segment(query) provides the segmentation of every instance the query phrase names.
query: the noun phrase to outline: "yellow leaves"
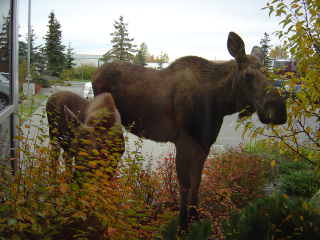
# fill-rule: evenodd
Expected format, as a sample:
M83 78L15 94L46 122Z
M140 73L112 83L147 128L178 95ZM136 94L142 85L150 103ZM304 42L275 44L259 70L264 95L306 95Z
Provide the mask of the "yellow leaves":
M310 209L309 208L309 204L307 202L303 202L303 208L306 210Z
M300 7L300 5L296 3L295 3L291 5L292 8L296 8Z
M65 183L61 183L63 184L60 184L59 188L60 192L64 194L69 190L69 186Z
M285 221L288 221L294 217L290 214L285 218Z
M105 175L103 171L99 170L96 170L95 172L95 176L99 177L103 177Z
M89 144L87 145L93 144L93 142L91 140L87 139L81 139L80 141L85 144Z
M43 154L47 152L48 151L47 147L39 147L38 150L39 153Z
M274 168L276 165L276 160L272 160L270 164L271 168Z
M54 128L50 131L53 133L58 133L58 129L56 128Z
M104 235L106 236L104 237L112 237L117 231L117 229L110 227L108 227Z
M15 139L19 141L21 141L25 139L25 137L23 136L16 136Z
M71 216L74 218L79 218L83 220L86 220L87 218L87 217L86 213L85 213L81 211L77 211Z
M98 150L97 149L93 149L92 152L94 155L98 156L100 154Z
M87 152L81 151L77 154L79 154L79 156L88 157L89 155Z

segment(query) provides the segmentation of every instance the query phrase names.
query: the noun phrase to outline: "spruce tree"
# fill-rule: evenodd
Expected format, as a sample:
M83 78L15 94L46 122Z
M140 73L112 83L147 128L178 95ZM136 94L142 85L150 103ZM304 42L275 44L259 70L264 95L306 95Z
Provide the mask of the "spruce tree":
M44 52L43 54L43 49L42 45L35 45L36 36L33 28L30 35L30 56L31 70L33 73L33 75L39 75L44 72L45 68L46 58ZM26 36L26 41L28 41L28 36Z
M21 61L26 61L27 57L27 53L28 49L27 43L24 41L19 41L19 63L23 62Z
M10 16L6 17L2 17L3 24L2 25L2 29L0 29L0 56L1 62L9 62L9 49L10 29L11 20Z
M115 21L114 25L115 31L110 35L113 36L113 37L111 41L112 45L112 48L110 52L108 52L108 57L110 57L114 60L126 61L130 62L133 61L134 57L134 53L136 52L136 45L133 44L134 38L130 38L129 35L127 27L129 25L123 21L123 16L119 16L119 21Z
M65 57L65 69L70 69L75 65L74 60L73 54L74 56L73 48L71 48L71 44L69 43Z
M163 65L164 63L168 63L169 61L169 57L167 53L163 52L161 52L159 57L156 58L156 62L158 63L158 69L163 69Z
M46 58L47 56L47 69L48 73L54 76L58 77L63 70L65 66L65 56L64 51L65 47L62 43L62 37L61 26L59 22L57 20L53 11L49 14L48 31L45 37L45 47L44 47Z
M134 59L134 63L139 64L144 66L147 65L146 60L147 62L148 50L146 43L142 43L140 46L140 47Z
M260 46L263 53L263 64L267 71L270 71L271 69L271 60L269 56L269 52L271 48L269 34L265 32L264 35L264 36L260 41Z

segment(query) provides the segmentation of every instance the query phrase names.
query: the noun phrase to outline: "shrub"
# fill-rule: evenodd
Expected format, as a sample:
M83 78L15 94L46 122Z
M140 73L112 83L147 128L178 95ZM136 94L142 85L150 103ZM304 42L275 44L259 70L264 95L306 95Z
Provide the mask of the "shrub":
M198 210L202 219L209 219L212 225L212 235L221 238L220 223L221 219L227 218L232 210L244 206L256 198L263 196L263 188L267 179L266 177L269 165L265 164L262 158L256 155L251 155L240 149L231 151L207 160L204 169L199 193L200 201ZM178 204L179 196L179 188L175 168L175 159L173 154L170 154L159 162L159 167L155 172L153 176L158 177L160 185L157 192L156 205L159 206L159 212L176 212L180 209ZM177 232L173 221L167 226L166 231L169 240L173 238Z
M231 217L223 223L223 230L226 240L241 240L254 239L269 240L292 239L307 240L320 239L320 215L314 211L309 204L300 199L291 199L284 195L275 195L273 196L259 199L242 210L243 211L233 213Z
M90 65L83 65L73 68L72 76L74 79L83 80L90 80L93 74L96 72L97 68L97 67Z
M103 163L96 169L82 177L79 184L71 180L69 175L62 169L58 172L51 172L51 162L49 161L50 149L42 145L48 137L43 128L35 129L38 134L34 140L27 134L16 137L20 142L21 149L24 159L21 163L20 170L14 177L9 174L1 174L0 181L1 186L0 193L0 199L4 201L0 205L0 239L67 239L148 239L152 239L160 234L159 226L165 223L173 215L169 212L157 214L157 218L154 217L154 208L145 196L150 195L144 186L158 186L145 176L139 163L144 160L137 153L134 160L129 157L124 159L119 168L117 176L110 180L108 173L109 169L105 168ZM140 186L141 191L136 190L136 186ZM31 127L25 124L26 129ZM145 194L140 193L145 190Z
M287 154L283 154L275 144L271 144L269 143L265 140L260 140L256 141L247 143L244 147L244 151L251 154L255 154L260 156L266 159L271 160L278 160L287 159Z
M227 199L228 204L220 209L228 208L232 205L238 208L244 207L248 203L253 200L262 196L263 194L263 189L267 181L267 175L269 166L260 156L248 154L241 149L239 150L231 150L212 159L209 159L205 167L201 188L202 207L213 210L214 206L211 202L213 198L213 193L218 194L214 197L218 205L223 203L222 199ZM212 213L217 211L215 209Z
M293 172L303 170L312 170L312 167L308 162L300 160L301 161L297 161L287 160L285 161L281 161L279 164L279 174L281 175L286 174L290 174Z
M179 227L178 220L177 218L173 220L168 224L165 227L162 231L162 238L165 240L175 240L179 239L190 240L207 240L211 236L212 230L211 222L207 220L204 220L191 224L190 229L188 233L180 234L180 238L177 238L179 230L178 229Z
M311 198L320 188L320 180L319 176L315 171L309 170L297 170L280 176L280 191L289 195L300 196L300 197Z
M70 69L64 69L60 75L61 79L64 81L69 81L73 80L74 73L74 69L72 68Z

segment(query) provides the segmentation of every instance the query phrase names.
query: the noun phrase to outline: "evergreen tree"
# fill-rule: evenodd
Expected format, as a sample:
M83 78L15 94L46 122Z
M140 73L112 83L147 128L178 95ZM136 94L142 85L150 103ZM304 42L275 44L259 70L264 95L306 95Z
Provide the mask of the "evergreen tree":
M263 64L267 71L270 71L271 69L271 60L269 56L269 52L271 48L269 34L265 32L263 37L260 42L260 46L262 50L263 54Z
M47 69L48 73L54 76L58 77L63 70L65 66L65 56L64 51L65 47L62 43L62 37L61 26L60 24L57 20L53 11L49 14L48 31L45 37L45 45L44 49L47 60Z
M162 69L163 68L163 64L166 63L170 62L169 61L169 57L167 53L163 52L162 51L159 57L157 57L156 61L158 64L158 69Z
M19 41L19 63L23 62L21 61L26 61L27 57L27 48L28 50L27 43L24 41Z
M74 60L73 54L74 56L73 48L71 48L71 44L69 43L65 57L66 62L65 63L65 67L66 69L70 69L75 65Z
M30 36L30 56L31 70L33 73L33 75L39 75L44 72L45 68L46 58L43 49L42 45L35 45L36 36L34 32L34 29L32 29ZM28 38L28 36L26 36L26 41Z
M146 43L142 43L140 46L140 47L134 59L134 63L139 64L144 66L147 65L147 61L148 51Z
M0 29L0 58L2 63L5 62L9 62L9 45L10 27L11 20L10 16L4 17L6 16L3 16L3 20L2 29Z
M111 41L112 45L112 48L108 55L108 57L112 58L114 60L127 61L131 62L132 61L134 57L134 53L136 52L136 47L137 46L132 43L134 39L135 38L130 38L129 35L127 28L128 24L124 22L123 17L124 16L120 16L119 21L115 21L114 25L115 31L110 35L113 36L113 37Z

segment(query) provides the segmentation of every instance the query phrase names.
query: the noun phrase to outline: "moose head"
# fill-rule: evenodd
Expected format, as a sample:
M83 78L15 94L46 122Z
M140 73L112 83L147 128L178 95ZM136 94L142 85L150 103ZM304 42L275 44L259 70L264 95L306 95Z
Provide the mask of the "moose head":
M234 81L232 87L236 93L238 100L238 102L245 110L239 114L239 117L247 116L256 111L261 122L266 124L270 123L275 124L283 124L287 121L286 105L284 99L272 85L272 84L263 70L263 55L262 50L258 47L254 47L250 55L246 55L244 41L236 33L230 32L227 43L229 53L235 58L237 67Z

